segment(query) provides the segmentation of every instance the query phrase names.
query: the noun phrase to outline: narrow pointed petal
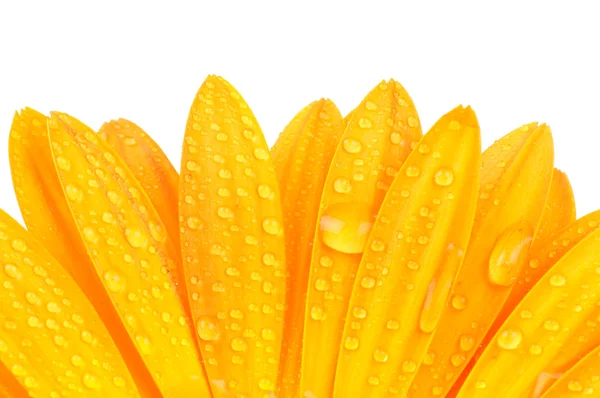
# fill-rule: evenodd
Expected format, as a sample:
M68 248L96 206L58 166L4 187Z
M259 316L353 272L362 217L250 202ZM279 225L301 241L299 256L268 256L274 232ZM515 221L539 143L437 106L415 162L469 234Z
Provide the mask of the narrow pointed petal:
M0 359L25 388L30 396L59 396L68 391L87 397L126 396L139 396L134 382L119 352L98 315L83 292L68 274L34 238L4 212L0 210L0 268L0 280L3 286L0 290L0 300L3 304L0 320L3 326L0 330Z
M182 292L176 285L180 265L158 215L137 181L122 159L97 134L77 120L65 114L53 113L48 123L52 152L55 162L62 158L73 166L68 170L59 169L58 175L66 195L67 201L92 262L125 326L163 395L170 396L192 391L201 396L211 396L188 320L188 311L180 300Z
M282 338L286 288L286 271L282 213L276 175L268 148L256 119L240 95L230 84L220 77L209 76L200 88L192 105L186 129L181 171L180 196L181 237L186 275L193 316L214 397L236 396L255 397L271 396L276 387Z
M429 360L420 368L411 390L414 397L444 396L466 366L499 312L526 262L529 246L540 220L549 188L553 167L553 146L550 131L547 126L526 125L502 138L485 151L482 156L482 172L480 194L471 239L453 289L449 309L443 314L429 348Z
M598 347L578 362L558 379L542 396L542 398L578 398L583 396L588 397L600 397L600 347Z
M552 179L548 196L538 230L531 246L533 252L539 244L545 241L555 234L564 227L575 221L576 213L575 202L572 187L566 174L558 169L554 169Z
M302 110L283 131L271 151L281 193L282 212L285 229L286 254L289 278L279 381L279 396L284 397L295 398L298 393L304 319L305 315L305 296L307 288L312 248L322 191L332 158L343 130L342 118L335 104L329 100L320 100L311 104Z
M518 397L522 396L539 397L548 383L563 373L585 353L572 352L572 362L560 368L553 366L567 342L578 337L578 330L597 313L598 296L600 292L600 275L597 271L600 260L600 231L596 230L567 253L554 266L533 288L504 323L471 372L460 391L458 397L482 397L495 396ZM508 384L506 381L508 375L515 375Z
M64 267L87 295L105 324L110 325L109 332L123 355L134 377L144 392L151 395L159 393L154 382L111 302L107 293L88 255L87 251L71 213L57 173L76 170L76 166L67 158L60 156L53 158L47 131L47 117L32 109L26 108L14 117L9 140L9 156L13 183L20 208L26 225L30 233L41 242Z
M421 137L420 123L414 106L408 94L399 83L391 80L381 83L371 91L355 111L337 149L324 187L319 214L319 228L315 235L306 303L304 341L310 341L303 349L300 396L330 397L332 393L336 363L347 309L354 281L354 277L371 228L384 197L395 175Z
M480 146L479 128L474 112L469 108L458 107L439 120L409 157L393 182L380 210L358 270L346 321L336 376L334 397L405 395L412 379L424 356L433 331L446 305L447 298L468 243L474 216L479 184Z
M139 181L160 217L172 242L175 246L177 253L180 253L179 235L178 204L178 195L179 175L165 154L152 138L137 125L125 119L120 119L107 122L100 128L99 133L113 148L122 158Z

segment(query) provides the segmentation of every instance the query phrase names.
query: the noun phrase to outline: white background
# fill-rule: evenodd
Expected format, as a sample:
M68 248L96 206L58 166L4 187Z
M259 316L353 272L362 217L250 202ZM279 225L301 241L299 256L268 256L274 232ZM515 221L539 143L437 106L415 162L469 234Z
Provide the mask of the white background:
M14 111L27 105L43 112L58 110L70 113L96 129L112 118L125 117L139 124L155 138L178 168L185 122L193 96L207 74L221 74L240 90L258 117L270 145L294 114L306 104L321 97L331 97L345 115L379 80L394 77L406 87L416 103L425 131L438 117L460 103L472 105L478 115L485 145L524 123L537 121L549 123L554 133L557 166L568 173L575 190L579 216L600 207L600 124L600 18L593 2L533 3L498 2L496 6L468 3L375 2L351 3L316 2L164 2L99 1L43 2L0 0L0 207L17 217L18 209L12 192L7 154L8 133Z

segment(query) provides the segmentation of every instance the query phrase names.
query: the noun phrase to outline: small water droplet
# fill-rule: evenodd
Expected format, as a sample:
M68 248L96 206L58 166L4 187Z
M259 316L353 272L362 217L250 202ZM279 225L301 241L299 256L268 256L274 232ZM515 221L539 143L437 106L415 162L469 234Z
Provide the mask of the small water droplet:
M281 227L279 221L274 218L268 217L263 220L262 225L263 230L267 233L271 235L278 235L281 231Z
M434 176L434 180L437 185L444 186L449 186L452 184L454 176L452 169L446 167L442 167L436 172Z
M107 288L107 289L114 293L118 293L123 292L126 288L126 280L118 271L114 270L109 270L104 273L103 277Z
M373 357L375 360L375 361L383 363L387 361L389 357L388 353L386 351L378 349L377 348L374 352Z
M372 122L370 119L366 118L360 118L358 121L359 126L362 128L371 128L372 126Z
M247 347L247 344L243 339L239 338L233 338L231 342L231 347L233 351L240 352L246 351Z
M138 228L126 228L125 232L125 236L130 245L134 248L146 248L149 242L149 237L145 232Z
M514 327L510 327L501 331L498 335L497 339L497 343L499 347L507 350L513 350L517 348L520 344L522 340L522 334L520 330Z
M457 310L462 310L466 308L467 306L467 300L464 296L460 295L454 295L451 301L452 305L453 308Z
M61 156L57 156L56 159L56 163L58 168L64 171L69 171L71 168L71 164L70 160L66 158Z
M420 174L420 169L416 166L410 166L406 168L405 174L409 177L418 177Z
M364 288L369 289L374 287L376 283L375 279L374 278L369 276L366 276L361 279L361 286Z
M337 178L334 182L334 190L339 193L348 193L351 191L352 187L350 180L346 178Z
M359 345L359 339L355 337L348 337L345 339L344 346L347 350L354 350L358 349Z
M220 337L220 330L217 324L213 318L208 316L200 316L196 322L196 327L197 333L200 339L206 341L217 341Z
M77 187L73 185L66 185L65 188L65 192L67 197L71 200L75 202L81 202L83 199L83 192Z
M100 383L97 377L94 375L90 373L85 373L82 377L82 381L85 387L89 389L96 389L100 388Z
M357 140L352 138L348 138L343 141L343 147L347 152L352 154L359 153L362 149L362 144Z
M566 283L566 279L563 275L557 274L550 276L550 284L555 287L561 287L565 285Z
M310 311L311 318L315 320L320 320L324 319L325 314L323 308L320 306L313 306Z

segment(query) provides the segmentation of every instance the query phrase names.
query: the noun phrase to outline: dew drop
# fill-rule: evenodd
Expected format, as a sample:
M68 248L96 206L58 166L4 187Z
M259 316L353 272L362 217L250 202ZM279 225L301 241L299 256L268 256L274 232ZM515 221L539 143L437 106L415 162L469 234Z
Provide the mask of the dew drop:
M361 128L371 128L372 126L372 122L370 119L366 118L360 118L358 122L358 123Z
M233 338L231 342L231 347L233 351L240 352L246 351L247 347L247 344L243 339L239 338Z
M355 337L347 337L344 342L344 347L348 350L354 350L358 349L359 345L359 339Z
M406 168L405 174L409 177L418 177L420 174L420 169L416 166L410 166Z
M352 188L350 180L346 178L337 178L334 182L334 190L339 193L348 193L350 192Z
M514 283L526 261L533 234L533 229L529 223L523 221L512 227L507 228L498 238L495 245L489 260L488 276L491 283L500 286L510 286Z
M11 244L11 246L15 251L23 253L27 250L27 246L25 242L23 240L19 239L14 239Z
M346 152L353 154L359 153L362 149L362 144L357 140L352 138L348 138L343 141L343 147Z
M82 377L82 381L83 385L89 389L96 389L100 388L100 383L96 376L90 373L85 373Z
M215 321L212 317L206 316L200 316L196 322L196 327L197 333L200 339L206 341L217 341L220 337L220 330Z
M311 318L318 321L324 319L325 313L322 307L320 306L313 306L310 311Z
M148 245L149 241L148 235L140 229L136 228L127 228L125 231L125 236L130 245L134 248L144 248Z
M373 217L371 211L371 207L365 204L353 203L339 203L329 206L324 212L320 221L320 228L322 241L327 246L337 251L344 253L362 253L373 224Z
M434 180L437 185L444 186L449 186L452 184L454 176L452 169L446 167L442 167L436 172L434 176Z
M18 280L22 279L22 274L18 267L16 265L12 264L5 264L4 268L4 272L10 277Z
M81 202L83 199L83 193L80 189L73 185L66 185L65 188L65 192L67 197L71 200L75 202Z
M120 273L115 270L108 270L104 273L103 278L106 286L108 290L115 293L119 293L125 291L126 287L126 281L124 277Z
M265 160L269 159L269 154L265 149L261 148L258 148L254 149L253 153L256 158L260 160Z
M377 349L374 352L373 357L375 361L382 363L386 362L388 360L389 356L387 352L383 350Z
M521 342L523 337L521 331L516 328L509 327L500 332L497 338L497 343L500 348L508 350L513 350L517 348Z
M560 287L565 285L566 283L566 279L564 276L557 274L550 276L550 284L555 287Z
M369 289L374 287L376 282L374 278L372 277L366 276L361 279L361 286L366 289Z
M454 295L451 301L452 305L453 308L457 310L462 310L466 308L467 306L467 300L464 296L460 295Z
M268 217L263 220L262 225L263 230L268 234L273 235L278 235L281 231L281 227L279 221L274 218Z
M68 159L61 156L57 156L56 159L56 164L58 168L64 171L69 171L71 168L71 163Z

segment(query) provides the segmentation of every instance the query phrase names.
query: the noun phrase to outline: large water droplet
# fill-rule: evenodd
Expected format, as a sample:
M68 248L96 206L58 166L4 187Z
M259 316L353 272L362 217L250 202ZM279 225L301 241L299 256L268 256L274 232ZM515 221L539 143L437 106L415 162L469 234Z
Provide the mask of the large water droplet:
M498 238L490 256L488 273L490 282L496 285L503 286L510 286L514 283L526 261L530 244L532 239L533 231L532 225L524 221L506 229Z
M321 237L324 244L333 249L343 253L363 253L368 236L373 224L374 217L372 216L371 207L362 203L339 203L330 206L325 210L321 218L320 223Z

